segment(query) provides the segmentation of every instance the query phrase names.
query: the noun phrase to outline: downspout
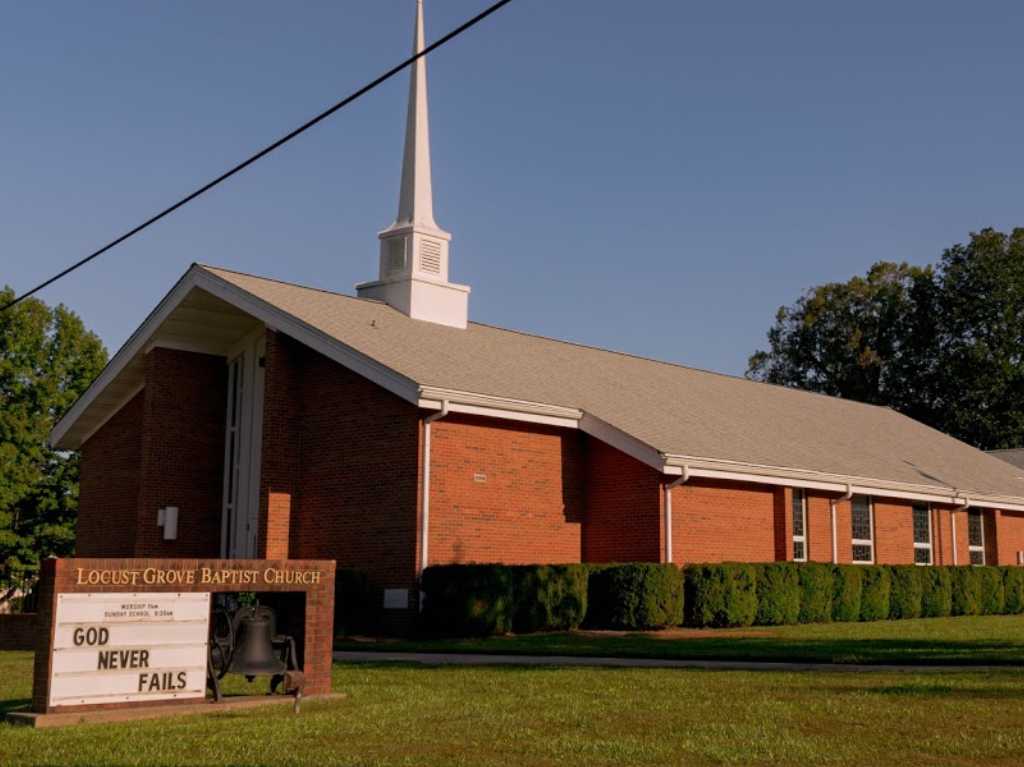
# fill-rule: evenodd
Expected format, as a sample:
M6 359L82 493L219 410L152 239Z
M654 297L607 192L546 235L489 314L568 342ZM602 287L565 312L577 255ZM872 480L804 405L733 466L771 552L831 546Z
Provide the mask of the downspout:
M957 511L965 511L969 508L970 504L969 498L964 498L962 505L955 507L950 511L951 525L951 536L953 553L952 562L955 567L958 563L958 552L956 528L956 517L955 515Z
M672 489L689 481L690 478L689 467L684 465L680 476L665 485L664 514L665 540L665 550L664 555L666 563L671 563L673 559L672 526Z
M430 483L431 441L431 424L435 421L446 417L449 413L449 400L443 400L440 411L424 417L423 457L422 512L420 529L421 559L418 570L420 574L428 566Z
M832 564L838 564L837 530L836 505L838 501L849 501L853 496L852 485L847 484L845 493L840 497L830 500L831 533L832 555Z

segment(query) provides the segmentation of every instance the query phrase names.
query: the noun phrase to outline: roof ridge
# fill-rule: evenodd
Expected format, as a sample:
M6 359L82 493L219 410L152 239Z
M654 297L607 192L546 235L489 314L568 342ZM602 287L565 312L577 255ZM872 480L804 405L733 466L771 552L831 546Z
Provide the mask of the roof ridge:
M272 277L252 273L230 268L197 262L193 262L193 265L206 270L213 270L226 272L269 282L327 294L356 301L371 303L381 305L387 305L381 299L361 297L327 289Z

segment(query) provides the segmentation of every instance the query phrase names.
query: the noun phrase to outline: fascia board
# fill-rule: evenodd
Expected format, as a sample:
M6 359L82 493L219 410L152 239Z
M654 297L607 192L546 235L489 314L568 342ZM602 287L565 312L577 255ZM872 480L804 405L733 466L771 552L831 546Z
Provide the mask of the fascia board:
M1024 498L971 493L953 488L946 490L932 486L924 486L855 476L835 475L777 467L768 467L680 456L666 456L666 474L670 468L679 471L684 465L691 477L714 478L821 490L829 492L844 493L848 490L858 494L914 500L957 506L967 503L972 506L982 506L1014 511L1024 511Z

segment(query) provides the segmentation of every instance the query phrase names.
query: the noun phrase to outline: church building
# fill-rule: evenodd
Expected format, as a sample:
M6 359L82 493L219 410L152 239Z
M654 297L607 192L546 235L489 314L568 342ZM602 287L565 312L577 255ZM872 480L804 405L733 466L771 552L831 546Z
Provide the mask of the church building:
M473 322L469 318L470 287L450 281L450 235L433 220L426 59L412 65L398 218L380 233L377 278L356 286L355 296L197 264L186 271L52 432L53 446L81 452L78 556L316 558L367 571L395 618L415 613L419 573L431 563L511 563L789 561L1021 565L1024 559L1024 471L889 409L761 383ZM424 49L422 1L417 3L415 50Z

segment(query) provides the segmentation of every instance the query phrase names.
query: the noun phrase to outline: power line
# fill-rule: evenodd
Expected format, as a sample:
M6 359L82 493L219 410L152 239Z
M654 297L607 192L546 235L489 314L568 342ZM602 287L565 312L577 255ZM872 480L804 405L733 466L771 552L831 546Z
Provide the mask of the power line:
M7 310L74 271L78 269L192 201L293 139L391 78L419 59L445 44L477 24L510 2L512 0L499 0L479 14L460 25L418 53L412 56L279 139L145 221L1 307L0 312Z

